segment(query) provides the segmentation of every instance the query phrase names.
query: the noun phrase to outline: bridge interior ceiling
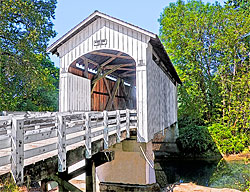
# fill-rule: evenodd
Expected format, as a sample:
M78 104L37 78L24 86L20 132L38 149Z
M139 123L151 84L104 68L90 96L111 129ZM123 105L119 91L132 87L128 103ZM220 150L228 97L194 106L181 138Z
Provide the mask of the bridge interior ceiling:
M133 109L136 105L135 87L136 79L136 65L134 59L125 53L115 50L109 50L105 49L103 50L99 50L88 53L78 58L71 64L69 68L69 72L82 77L87 78L91 80L91 110L97 111L110 110L116 110L120 109L129 108ZM88 68L88 70L84 69Z

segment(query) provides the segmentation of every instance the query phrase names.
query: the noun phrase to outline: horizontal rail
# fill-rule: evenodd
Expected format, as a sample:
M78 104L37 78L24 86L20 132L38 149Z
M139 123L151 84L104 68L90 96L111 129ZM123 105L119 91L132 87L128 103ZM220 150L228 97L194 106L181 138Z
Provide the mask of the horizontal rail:
M11 163L10 160L11 162L11 155L8 155L0 157L0 167L3 166L7 165Z
M25 151L24 152L24 159L26 159L36 156L49 152L50 152L57 149L57 144L55 143L53 143L51 144L39 147Z
M0 142L1 140L0 145L0 149L3 149L11 147L11 136L7 135L1 135L0 138Z
M54 130L46 131L47 132L42 132L35 134L24 135L24 142L25 144L38 141L43 140L49 139L57 136L57 131L55 128Z

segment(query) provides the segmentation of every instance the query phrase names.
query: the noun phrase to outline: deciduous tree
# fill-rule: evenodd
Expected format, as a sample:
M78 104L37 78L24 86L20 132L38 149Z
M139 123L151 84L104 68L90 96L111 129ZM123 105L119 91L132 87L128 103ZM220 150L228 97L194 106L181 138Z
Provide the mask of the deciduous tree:
M47 66L44 64L49 62L45 51L50 38L55 36L55 32L53 29L53 25L52 21L54 17L56 5L56 0L24 0L20 1L12 0L0 0L0 80L0 110L37 110L47 109L54 110L54 107L34 107L43 104L39 102L45 90L48 93L54 89L55 89L52 79L57 79L51 72L51 70L56 70L53 65ZM37 97L31 97L38 92Z
M185 123L194 123L202 125L218 123L230 130L232 136L242 141L244 147L250 143L244 139L250 136L249 130L250 122L250 91L249 50L249 39L247 40L250 29L250 16L245 6L248 2L244 5L235 1L229 2L222 7L219 3L211 4L206 4L201 1L191 0L186 3L182 0L178 0L176 3L172 3L164 9L159 20L160 24L160 36L171 59L175 65L183 82L183 86L179 88L179 119L186 119ZM229 153L235 152L243 150L234 148Z

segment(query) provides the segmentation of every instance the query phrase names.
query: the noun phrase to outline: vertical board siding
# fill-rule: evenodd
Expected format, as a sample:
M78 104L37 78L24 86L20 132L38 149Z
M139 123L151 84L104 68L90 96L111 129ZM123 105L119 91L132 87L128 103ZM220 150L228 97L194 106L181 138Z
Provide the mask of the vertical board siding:
M74 36L57 49L61 59L61 68L64 68L67 72L71 63L83 55L92 51L103 49L111 49L120 51L125 53L131 56L137 63L141 60L145 63L146 61L146 52L147 44L150 39L150 37L108 20L103 18L99 18L87 26ZM108 44L104 45L94 46L94 40L106 39ZM64 60L64 64L62 64L62 60Z
M148 59L147 62L147 98L148 112L147 116L148 124L148 130L149 140L151 140L154 134L168 127L176 122L177 113L176 102L176 91L177 91L176 87L169 78L153 60Z
M68 73L62 73L61 76L60 86L62 90L61 89L60 98L60 112L75 111L90 111L91 109L90 88L90 80Z

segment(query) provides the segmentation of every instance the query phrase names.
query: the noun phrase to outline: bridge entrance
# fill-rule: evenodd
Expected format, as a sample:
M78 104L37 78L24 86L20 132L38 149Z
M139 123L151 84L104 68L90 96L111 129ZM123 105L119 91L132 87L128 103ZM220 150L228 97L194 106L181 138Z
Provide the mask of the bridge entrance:
M132 57L127 54L120 51L107 49L103 49L99 50L93 51L79 57L69 65L68 72L77 76L83 78L90 80L85 82L90 85L90 90L91 94L89 95L91 104L91 111L117 110L124 109L136 109L136 66L135 61ZM86 97L82 97L82 99L86 99ZM71 98L73 100L75 99Z

